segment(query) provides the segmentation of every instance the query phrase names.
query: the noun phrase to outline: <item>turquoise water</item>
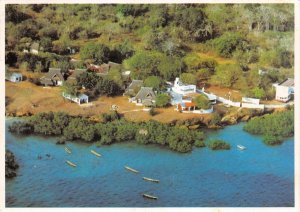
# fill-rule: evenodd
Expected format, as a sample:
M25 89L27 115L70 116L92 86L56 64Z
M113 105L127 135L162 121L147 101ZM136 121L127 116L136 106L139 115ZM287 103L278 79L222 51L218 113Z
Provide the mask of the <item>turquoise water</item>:
M221 138L231 143L232 149L228 151L212 151L207 148L199 149L195 148L192 153L181 154L156 146L146 146L129 143L118 144L98 148L93 145L71 143L67 145L72 149L72 154L67 154L64 150L64 146L56 145L56 139L35 136L19 137L6 132L6 147L13 151L20 165L17 177L11 180L6 180L6 207L240 207L269 207L294 206L294 139L290 138L280 146L274 147L269 147L263 144L260 137L251 135L241 130L243 125L239 125L227 127L222 130L208 132L208 139L215 138ZM143 181L142 176L159 179L161 183L154 183ZM159 200L150 200L142 197L143 192L157 196ZM141 171L138 175L124 169L124 164ZM65 160L69 160L77 164L76 169L66 165ZM90 153L91 148L102 154L101 159ZM246 146L247 150L239 151L236 147L237 143ZM41 160L36 159L38 155L42 156ZM49 159L45 154L51 154Z

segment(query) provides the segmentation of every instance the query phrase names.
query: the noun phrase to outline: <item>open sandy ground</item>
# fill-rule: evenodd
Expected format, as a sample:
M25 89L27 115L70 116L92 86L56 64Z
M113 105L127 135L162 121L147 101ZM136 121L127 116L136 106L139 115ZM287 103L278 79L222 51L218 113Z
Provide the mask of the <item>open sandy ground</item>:
M169 122L173 120L183 120L193 118L202 117L205 119L209 119L211 115L191 114L183 114L174 110L174 107L156 109L157 114L154 116L150 116L147 111L142 111L143 107L137 106L134 104L128 102L128 98L123 96L111 97L100 96L87 105L79 105L63 98L61 95L61 88L57 87L49 87L45 88L26 81L18 83L14 83L6 81L5 85L6 91L5 90L6 100L6 113L9 114L14 113L19 116L26 113L30 113L33 114L41 112L54 111L54 112L61 111L66 112L72 115L78 115L99 118L102 113L109 112L113 104L118 105L118 112L124 115L126 119L134 121L146 121L152 119L162 122Z

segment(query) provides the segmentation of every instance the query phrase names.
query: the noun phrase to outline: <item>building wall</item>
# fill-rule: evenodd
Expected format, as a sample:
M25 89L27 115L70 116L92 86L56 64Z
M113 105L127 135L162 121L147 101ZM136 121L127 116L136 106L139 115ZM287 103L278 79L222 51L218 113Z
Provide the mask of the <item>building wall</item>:
M276 100L277 100L281 101L286 102L290 99L290 94L291 96L292 91L289 87L281 86L277 86L276 89Z

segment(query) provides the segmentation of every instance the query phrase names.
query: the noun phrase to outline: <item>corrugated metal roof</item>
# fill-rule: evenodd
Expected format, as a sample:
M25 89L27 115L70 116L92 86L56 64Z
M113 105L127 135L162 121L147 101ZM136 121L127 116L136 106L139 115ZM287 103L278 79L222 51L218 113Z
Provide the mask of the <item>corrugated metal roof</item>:
M283 82L279 84L280 86L293 87L294 87L294 79L293 78L289 78Z

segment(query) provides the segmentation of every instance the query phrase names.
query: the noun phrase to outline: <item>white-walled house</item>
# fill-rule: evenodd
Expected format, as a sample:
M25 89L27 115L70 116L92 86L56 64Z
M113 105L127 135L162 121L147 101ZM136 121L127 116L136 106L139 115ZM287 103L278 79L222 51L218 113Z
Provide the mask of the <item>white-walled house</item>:
M179 79L180 78L176 78L174 82L174 86L172 87L172 91L177 93L180 94L184 95L192 93L196 93L196 85L187 85L182 83Z
M76 96L68 94L63 92L62 95L63 97L72 101L75 102L80 105L80 104L84 103L88 103L89 102L89 98L88 96L84 94L80 94Z
M288 102L291 98L291 97L294 93L294 79L292 78L288 78L288 79L281 83L277 85L275 85L276 91L276 95L275 99L279 101L286 102Z

